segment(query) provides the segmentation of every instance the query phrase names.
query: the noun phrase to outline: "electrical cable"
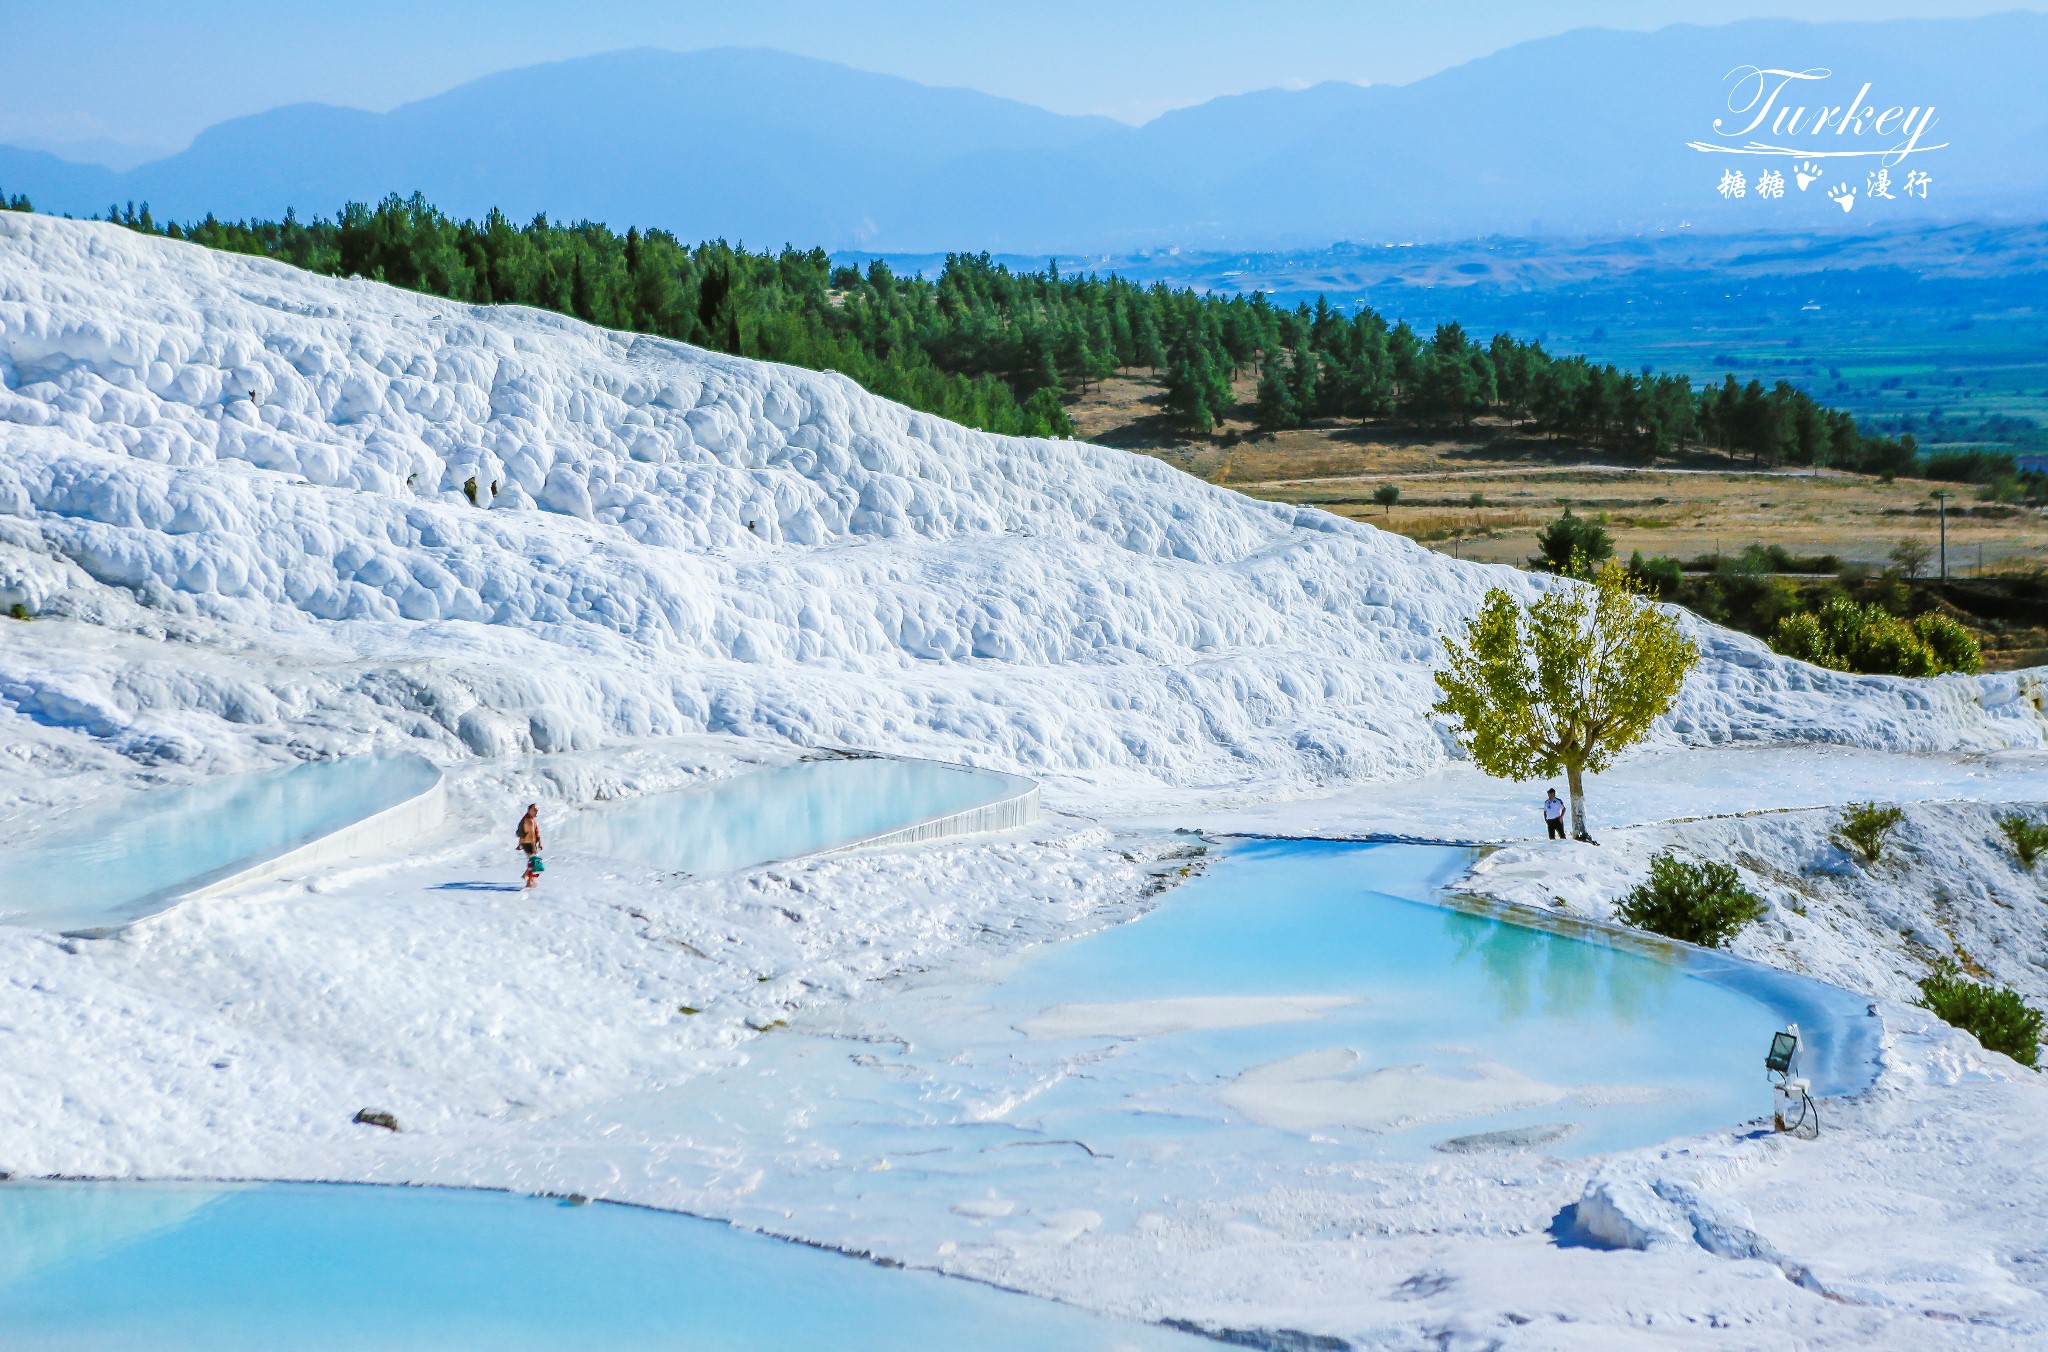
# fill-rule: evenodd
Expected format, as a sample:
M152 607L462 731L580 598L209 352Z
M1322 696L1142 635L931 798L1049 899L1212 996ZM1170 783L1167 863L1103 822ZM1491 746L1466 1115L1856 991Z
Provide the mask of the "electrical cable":
M1821 1130L1820 1111L1817 1103L1804 1087L1794 1088L1787 1077L1778 1077L1777 1084L1789 1099L1796 1092L1799 1102L1799 1116L1784 1124L1782 1130L1789 1134L1799 1135L1806 1139L1818 1139ZM1801 1132L1810 1119L1812 1125L1810 1135Z

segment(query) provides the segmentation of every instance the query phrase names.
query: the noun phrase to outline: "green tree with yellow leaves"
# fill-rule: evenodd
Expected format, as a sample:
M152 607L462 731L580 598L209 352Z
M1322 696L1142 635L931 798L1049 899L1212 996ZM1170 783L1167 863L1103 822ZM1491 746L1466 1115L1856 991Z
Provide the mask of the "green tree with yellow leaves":
M1433 711L1457 722L1459 743L1488 774L1520 781L1566 774L1574 838L1588 840L1582 776L1608 768L1617 753L1641 739L1656 719L1672 707L1700 654L1671 615L1647 599L1621 566L1611 560L1588 582L1559 585L1525 606L1499 587L1488 592L1461 641L1443 636L1447 662L1434 676L1441 693Z

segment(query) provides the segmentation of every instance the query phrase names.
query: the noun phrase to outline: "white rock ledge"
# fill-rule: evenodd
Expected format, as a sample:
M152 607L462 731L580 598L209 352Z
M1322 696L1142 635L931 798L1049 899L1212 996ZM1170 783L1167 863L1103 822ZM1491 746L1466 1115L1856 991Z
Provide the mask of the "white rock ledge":
M1004 781L1006 789L1002 796L988 803L933 817L819 852L827 854L854 849L909 844L1007 830L1031 824L1041 817L1040 786L1036 781L1020 776L947 763L948 768L965 770Z
M226 866L137 900L132 915L113 924L62 931L66 938L102 938L184 902L284 876L304 868L360 858L407 844L439 828L446 819L445 774L423 758L407 755L433 776L418 793L335 829L309 833L271 850L243 857Z

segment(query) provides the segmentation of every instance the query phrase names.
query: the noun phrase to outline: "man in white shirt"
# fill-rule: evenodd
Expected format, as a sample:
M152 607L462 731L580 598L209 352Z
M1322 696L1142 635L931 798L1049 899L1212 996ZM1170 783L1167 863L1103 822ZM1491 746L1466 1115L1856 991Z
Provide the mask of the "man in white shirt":
M1562 839L1566 837L1565 821L1566 804L1557 794L1555 788L1551 788L1543 805L1543 815L1548 831L1548 838Z

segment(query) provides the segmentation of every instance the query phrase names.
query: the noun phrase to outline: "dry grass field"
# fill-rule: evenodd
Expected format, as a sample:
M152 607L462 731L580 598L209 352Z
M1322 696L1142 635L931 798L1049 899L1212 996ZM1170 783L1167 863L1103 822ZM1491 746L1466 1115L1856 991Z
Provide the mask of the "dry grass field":
M1763 544L1882 567L1899 541L1911 539L1938 549L1939 521L1933 491L1948 489L1948 563L1952 576L2048 568L2048 515L2037 509L1979 502L1972 486L1901 479L1891 483L1828 471L1764 471L1714 454L1693 455L1643 468L1616 467L1581 447L1523 434L1506 424L1479 424L1454 438L1390 424L1299 429L1261 436L1251 430L1251 382L1239 384L1241 403L1228 423L1205 439L1173 436L1160 417L1161 386L1143 375L1114 377L1073 402L1068 410L1085 438L1152 454L1200 476L1262 498L1314 505L1393 530L1461 557L1517 564L1534 552L1536 532L1568 506L1581 515L1604 515L1619 552L1692 558ZM1400 489L1399 504L1385 510L1371 499L1386 484Z

